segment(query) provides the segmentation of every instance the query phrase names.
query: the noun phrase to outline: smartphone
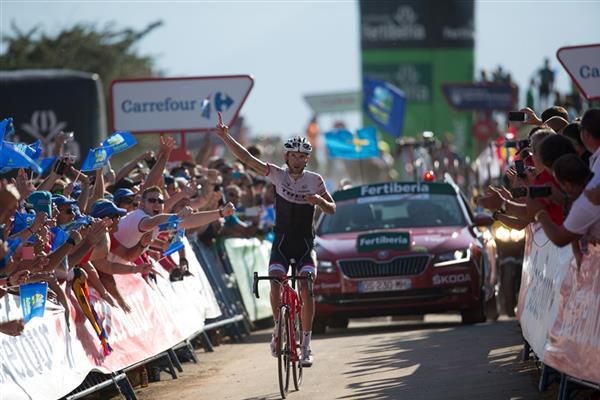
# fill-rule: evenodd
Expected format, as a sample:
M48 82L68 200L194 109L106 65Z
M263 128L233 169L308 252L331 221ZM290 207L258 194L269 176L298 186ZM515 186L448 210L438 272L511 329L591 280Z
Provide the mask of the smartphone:
M146 165L147 163L148 168L152 169L154 165L155 165L157 161L155 157L152 157L148 159L145 159Z
M526 176L525 173L525 168L524 161L522 160L515 160L514 165L515 163L515 167L517 174L517 176L522 177L522 178Z
M55 168L55 172L59 175L64 175L67 164L63 161L58 161Z
M552 188L549 186L541 185L543 186L529 186L528 191L530 199L531 198L538 198L547 197L551 195L552 195Z
M524 140L519 140L517 144L517 148L519 149L523 149L529 147L530 147L530 143L529 139L522 139Z
M511 111L509 112L508 113L508 120L514 122L523 122L527 121L527 116L525 112L519 111Z
M527 192L527 188L523 187L520 187L516 188L510 189L510 192L514 199L515 198L519 198L527 196L528 190Z

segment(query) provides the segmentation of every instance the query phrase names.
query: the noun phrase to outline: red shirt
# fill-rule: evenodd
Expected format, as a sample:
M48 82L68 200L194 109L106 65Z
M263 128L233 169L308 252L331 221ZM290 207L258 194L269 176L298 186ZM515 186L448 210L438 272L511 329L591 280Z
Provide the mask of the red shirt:
M554 223L558 225L562 225L565 218L564 212L562 207L546 199L538 199L540 203L544 205L545 209L551 218ZM540 185L553 186L555 190L560 188L559 184L551 174L545 170L534 179L534 185Z

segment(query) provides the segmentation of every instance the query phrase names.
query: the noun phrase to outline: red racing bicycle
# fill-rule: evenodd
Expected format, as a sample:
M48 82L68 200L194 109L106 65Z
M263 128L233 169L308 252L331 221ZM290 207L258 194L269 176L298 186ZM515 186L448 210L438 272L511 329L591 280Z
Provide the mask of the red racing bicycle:
M290 369L292 370L293 380L295 389L299 390L302 381L303 373L303 368L300 361L302 330L301 307L301 300L295 289L296 280L306 280L308 285L309 295L313 293L312 287L313 279L313 275L309 274L305 276L296 275L296 265L295 260L291 260L292 274L284 277L260 276L255 272L254 274L253 289L254 295L259 299L258 284L259 280L269 280L279 283L281 304L279 311L279 318L277 326L277 347L278 369L279 387L282 398L286 398L289 388ZM291 280L291 287L289 283Z

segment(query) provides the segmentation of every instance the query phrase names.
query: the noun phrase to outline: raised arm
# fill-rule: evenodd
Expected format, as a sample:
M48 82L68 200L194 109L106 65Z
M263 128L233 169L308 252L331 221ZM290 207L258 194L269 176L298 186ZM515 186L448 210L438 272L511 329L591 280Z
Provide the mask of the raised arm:
M150 171L147 178L139 192L142 193L147 188L153 186L158 185L162 176L166 165L172 151L176 145L175 139L168 137L160 137L160 146L159 155L157 161Z
M268 174L268 165L261 160L253 156L239 143L229 134L229 127L224 124L221 113L219 111L218 116L219 122L217 126L217 133L227 147L234 155L241 162L263 176Z

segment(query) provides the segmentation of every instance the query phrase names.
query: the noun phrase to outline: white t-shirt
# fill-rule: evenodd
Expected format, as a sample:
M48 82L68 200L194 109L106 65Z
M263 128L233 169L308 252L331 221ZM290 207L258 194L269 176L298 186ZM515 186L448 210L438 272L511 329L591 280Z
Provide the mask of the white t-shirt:
M129 213L119 220L118 231L113 235L124 247L131 248L138 244L142 237L146 232L140 231L139 226L141 220L150 216L141 209L137 209ZM158 234L158 227L153 230L153 238L155 238Z
M600 240L600 206L593 205L587 198L583 192L574 202L563 224L564 228L571 232L582 235L589 235L592 240ZM598 171L586 186L584 191L595 187L600 184L600 171Z

